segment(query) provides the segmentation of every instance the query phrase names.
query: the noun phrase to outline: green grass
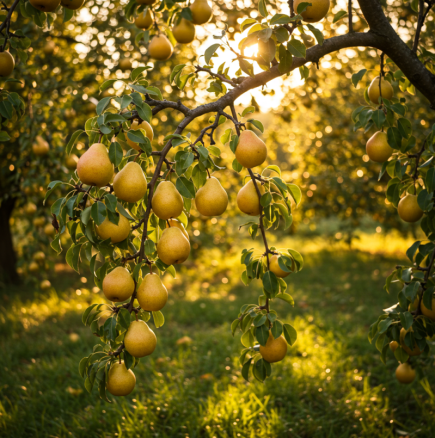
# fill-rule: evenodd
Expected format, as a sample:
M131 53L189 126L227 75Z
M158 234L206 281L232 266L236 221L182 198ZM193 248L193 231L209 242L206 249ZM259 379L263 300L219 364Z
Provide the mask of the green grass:
M298 328L298 340L283 362L273 366L273 375L263 384L253 381L247 384L241 376L238 356L241 346L238 334L234 339L230 332L230 325L242 304L255 301L259 291L256 285L244 287L239 280L238 247L224 256L215 248L201 265L188 264L175 280L164 278L172 297L164 310L166 324L156 331L159 345L152 357L144 359L135 370L138 384L130 397L114 399L112 404L100 401L96 393L87 394L77 370L79 360L89 353L96 339L81 323L81 314L89 302L103 299L74 274L59 274L52 282L57 292L41 293L24 287L3 292L0 318L0 436L13 437L339 437L435 436L435 399L418 381L408 386L399 385L394 378L396 363L391 354L386 367L380 362L378 352L367 340L367 329L382 309L395 303L382 289L384 277L399 260L397 254L369 254L364 248L350 252L340 247L310 246L298 247L305 256L305 270L289 279L289 291L297 302L294 309L284 303L273 306L284 320ZM183 336L192 337L193 343L180 345L175 342ZM430 385L435 386L435 378L430 371L427 377ZM368 241L365 247L373 249L372 242Z

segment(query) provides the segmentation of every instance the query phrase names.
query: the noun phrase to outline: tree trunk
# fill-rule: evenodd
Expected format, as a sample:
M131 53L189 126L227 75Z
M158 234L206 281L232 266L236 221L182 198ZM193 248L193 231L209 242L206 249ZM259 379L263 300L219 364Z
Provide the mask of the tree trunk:
M6 284L15 283L19 283L19 277L16 268L16 255L13 246L12 235L10 227L10 220L15 204L16 198L9 198L2 201L0 207L0 228L2 235L0 247L0 281Z

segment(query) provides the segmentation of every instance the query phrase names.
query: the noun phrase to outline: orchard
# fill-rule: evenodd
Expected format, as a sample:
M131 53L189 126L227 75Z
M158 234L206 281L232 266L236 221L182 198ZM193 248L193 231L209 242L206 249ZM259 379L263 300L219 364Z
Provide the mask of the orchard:
M51 344L60 320L79 309L86 332L67 326L68 339L81 346L67 354L82 380L76 390L70 385L76 378L54 366L51 371L77 401L68 408L50 384L50 394L28 395L34 405L29 425L17 426L18 412L31 404L24 398L20 407L7 379L1 387L5 402L0 403L0 424L5 436L412 436L433 433L433 340L435 333L435 13L434 0L337 0L232 2L135 0L118 2L93 0L15 0L2 8L0 31L1 120L0 143L0 218L3 234L0 252L0 277L6 300L2 324L12 346L14 327L24 328L30 336L42 324L50 334L37 349L28 342L9 355L3 371L12 372L15 356L37 368L32 349L39 353ZM364 384L336 397L326 395L333 359L339 350L341 324L349 324L348 333L364 333L364 342L348 358L357 362L353 384L366 369ZM312 324L320 331L310 356L318 356L319 375L326 382L305 402L297 360L305 357ZM351 249L367 228L386 235L379 251L366 246L368 257ZM191 394L184 393L192 378L171 385L163 380L173 378L194 357L199 386ZM220 385L204 363L222 354L234 376ZM337 324L329 336L323 329L321 310L330 299L332 287L342 294L328 311ZM389 415L385 378L394 376L392 399L403 411ZM48 429L37 405L39 395L51 406ZM218 414L210 393L230 392ZM311 245L320 236L329 241L324 249L315 257ZM192 311L196 299L213 299L223 306L213 305ZM17 291L28 288L36 302L29 306ZM168 337L178 336L173 360L168 356ZM86 408L87 413L72 422L67 411ZM346 318L341 314L346 299L362 303L351 307ZM203 337L204 351L196 357L195 335ZM70 294L61 295L55 285L64 281ZM341 392L347 378L344 371L336 379ZM341 403L354 410L341 419ZM167 403L179 392L178 406L169 408ZM327 280L331 282L316 301L315 295ZM348 266L342 254L360 258ZM167 408L151 412L156 399ZM194 421L184 408L198 409ZM364 264L375 266L374 275L364 271ZM226 331L213 334L215 324L221 324ZM19 391L28 391L34 375Z

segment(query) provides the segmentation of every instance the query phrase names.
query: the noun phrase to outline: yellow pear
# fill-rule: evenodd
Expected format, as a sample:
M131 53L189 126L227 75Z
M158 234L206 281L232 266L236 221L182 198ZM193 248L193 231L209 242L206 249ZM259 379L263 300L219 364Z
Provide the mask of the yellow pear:
M412 223L420 220L423 215L423 210L419 206L417 200L417 195L408 194L401 199L398 205L398 213L400 218L406 222Z
M144 121L139 124L137 120L134 120L131 125L131 130L136 130L141 129L145 130L146 136L152 143L153 140L153 130L150 124L146 121ZM142 151L138 143L134 142L128 138L127 134L126 136L127 142L130 147L138 151Z
M170 265L182 263L187 259L190 253L190 245L189 240L185 237L180 229L175 227L171 227L164 230L160 239L157 245L157 252L159 257L165 264Z
M435 297L432 297L432 309L428 309L424 304L422 300L421 305L421 311L423 314L424 315L432 320L435 320Z
M411 356L417 356L422 354L422 351L421 351L416 343L414 343L414 346L412 350L406 345L404 340L407 332L403 327L400 331L400 342L403 349L407 353ZM413 331L412 328L409 330Z
M32 150L35 155L40 156L46 155L49 151L49 146L48 142L38 135L37 137L36 135L36 141L32 146Z
M37 207L34 203L30 202L26 205L25 209L25 213L29 215L33 214L37 211Z
M399 346L398 342L393 340L393 341L390 342L389 345L390 350L394 352L398 347Z
M135 386L136 382L136 378L132 370L126 368L123 360L121 363L117 362L111 364L107 377L106 385L107 389L112 395L117 396L125 396L131 393Z
M185 44L191 43L195 39L196 32L194 24L190 21L184 18L180 18L182 19L173 27L172 32L175 39L178 43Z
M189 7L192 13L193 19L193 23L199 25L206 23L211 19L212 15L212 9L207 0L195 0L193 4Z
M133 279L130 273L126 268L119 266L114 269L108 274L104 278L102 286L103 292L107 299L114 302L121 302L129 299L132 295L135 289L135 284Z
M173 52L173 47L171 43L165 35L161 34L153 37L149 45L148 49L148 53L150 57L161 61L166 60L170 58Z
M176 219L170 219L167 221L168 223L166 226L167 228L172 227L176 227L180 229L185 237L189 240L189 237L187 231L182 223Z
M137 291L137 299L139 303L141 308L147 311L158 311L162 309L165 305L168 299L168 292L166 288L162 282L159 275L151 273L145 276L142 282Z
M238 144L235 153L236 158L239 163L243 166L247 168L252 168L260 165L266 160L267 156L267 149L265 144L253 131L249 130L244 130L240 135Z
M198 190L195 197L195 204L198 211L205 216L219 216L224 213L228 205L228 195L216 177L209 177L206 182L205 185Z
M260 346L259 351L264 360L270 363L280 362L285 356L287 352L287 343L285 339L282 335L275 339L269 330L269 336L265 346Z
M114 177L113 186L114 192L117 198L130 203L134 203L143 198L147 190L147 181L141 166L135 162L130 162Z
M394 149L389 146L387 139L387 133L380 131L378 131L368 140L366 146L366 150L367 154L371 160L380 163L382 163L386 161L390 158L394 151Z
M143 320L139 320L137 321L133 321L128 329L124 339L125 349L134 357L139 358L147 356L153 353L156 347L157 339L155 334Z
M151 9L149 7L145 13L145 11L138 15L135 20L135 25L140 29L146 30L150 28L152 26L153 22L153 17L151 13Z
M2 77L6 77L10 75L13 71L15 66L15 62L14 58L9 52L5 51L1 52L0 53L0 76Z
M44 233L49 237L53 236L54 235L56 231L54 227L53 227L51 223L50 223L46 225L45 225L44 229Z
M132 60L129 58L123 58L119 60L119 67L122 71L131 70L132 68Z
M238 207L243 213L253 216L259 215L261 210L260 207L260 200L252 180L249 180L241 189L238 193L236 199ZM265 192L263 186L257 181L257 186L262 196Z
M31 272L35 272L40 270L40 267L36 262L32 261L29 265L28 270Z
M415 370L413 369L409 363L403 363L398 366L395 373L397 379L400 383L407 384L411 383L415 380L416 374Z
M305 11L301 14L305 22L312 23L318 22L322 20L327 14L329 10L330 4L330 0L311 0L307 3L311 3L311 6L308 6ZM294 10L297 14L297 8L300 3L305 2L305 0L294 0Z
M380 96L379 83L379 76L374 78L369 87L368 92L369 99L375 104L379 103L378 101ZM382 77L381 83L381 87L382 97L386 99L391 100L394 94L393 86L386 80Z
M48 280L44 280L40 283L40 287L42 290L46 290L50 288L51 286L51 282Z
M34 218L32 222L35 227L42 227L46 222L46 218L44 217L36 217L38 218Z
M152 199L152 205L153 211L160 219L165 220L178 217L182 213L183 209L183 199L173 183L169 181L162 181L158 186L156 190Z
M290 273L290 272L283 271L279 265L279 261L280 255L275 254L270 258L269 263L269 265L270 271L274 273L277 277L283 278L287 277ZM292 268L294 268L294 261L292 261Z
M45 253L41 251L37 251L39 252L34 253L33 258L35 261L40 262L44 261L45 259Z
M104 240L111 238L111 243L117 243L122 241L128 237L131 228L128 219L122 215L119 215L119 221L117 225L109 221L109 220L106 216L105 220L100 225L96 227L97 234Z
M73 155L70 155L66 158L65 163L66 167L71 170L75 170L77 168L77 164L79 160L79 159L76 154L71 154Z
M85 184L100 187L106 186L112 179L114 171L114 167L109 158L107 150L105 145L101 143L95 143L81 156L77 164L77 173L81 181Z

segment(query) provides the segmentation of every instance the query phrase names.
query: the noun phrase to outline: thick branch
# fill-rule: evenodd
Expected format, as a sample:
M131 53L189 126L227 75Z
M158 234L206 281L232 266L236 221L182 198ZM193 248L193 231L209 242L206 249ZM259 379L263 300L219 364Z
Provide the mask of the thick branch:
M20 1L21 0L15 0L11 7L9 8L8 13L5 20L4 21L0 26L0 32L2 32L7 26L11 19L11 17L14 11L18 5Z

